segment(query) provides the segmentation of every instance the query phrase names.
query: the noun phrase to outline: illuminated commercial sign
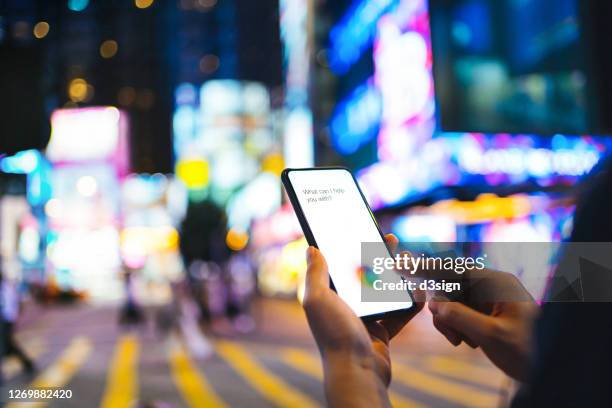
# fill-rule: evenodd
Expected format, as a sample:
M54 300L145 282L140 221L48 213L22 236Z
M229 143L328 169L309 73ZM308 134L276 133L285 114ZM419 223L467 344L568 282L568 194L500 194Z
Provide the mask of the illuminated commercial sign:
M337 25L333 27L330 33L330 51L329 58L330 66L334 72L340 74L344 73L349 69L351 65L357 61L365 50L371 45L375 35L377 22L381 15L388 11L394 6L398 4L397 0L363 0L354 3Z
M337 151L343 154L351 154L355 152L366 143L374 139L378 133L378 125L380 121L382 110L381 98L378 89L369 82L367 82L354 90L348 98L338 104L330 122L331 133L332 141Z
M313 116L308 103L311 51L311 19L313 7L312 1L307 0L280 0L280 32L283 45L285 84L283 144L283 157L286 167L310 167L314 165Z
M51 137L46 152L47 158L53 162L79 162L101 160L107 160L113 158L122 150L127 150L127 142L125 132L125 124L119 109L112 107L92 107L94 108L70 109L63 109L55 111L51 116L52 130Z

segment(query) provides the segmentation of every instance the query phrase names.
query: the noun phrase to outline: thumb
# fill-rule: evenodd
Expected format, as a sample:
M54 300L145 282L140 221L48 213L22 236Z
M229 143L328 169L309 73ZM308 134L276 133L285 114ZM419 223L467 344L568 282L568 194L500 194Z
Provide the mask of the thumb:
M322 288L329 288L329 278L327 265L325 259L321 253L317 248L310 246L307 250L306 254L307 256L307 268L305 284L307 292Z
M397 250L399 242L398 238L393 234L391 233L385 235L385 241L389 247L390 251L393 256Z
M479 345L488 340L494 322L493 318L477 311L459 302L440 301L429 301L429 307L436 321L441 324L472 340L475 344Z

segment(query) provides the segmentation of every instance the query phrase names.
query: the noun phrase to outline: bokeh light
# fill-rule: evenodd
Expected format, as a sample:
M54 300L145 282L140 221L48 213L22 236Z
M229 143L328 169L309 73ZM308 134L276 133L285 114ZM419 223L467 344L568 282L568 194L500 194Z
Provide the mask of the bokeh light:
M118 43L114 40L106 40L101 44L100 49L100 54L102 57L107 59L115 56L118 50Z
M74 78L70 83L68 89L68 94L70 98L73 102L79 102L84 101L87 97L88 89L88 85L86 81L82 78Z
M262 171L267 172L280 176L285 166L284 160L282 154L278 153L271 153L264 158L262 162Z
M176 166L176 174L179 179L183 181L188 188L193 189L200 189L206 187L209 182L209 165L207 161L200 159L185 159L178 162Z
M19 39L24 40L28 38L30 34L30 25L28 22L24 21L19 21L14 24L13 29L13 34L15 38Z
M48 32L49 34L50 27L48 23L44 21L41 21L36 24L33 29L33 33L34 35L37 39L41 39L47 36Z
M87 197L91 197L95 195L98 189L98 184L95 178L91 176L83 176L78 179L76 186L77 190L82 196Z
M118 101L120 105L125 106L129 106L133 105L136 99L136 92L134 88L130 86L125 86L121 88L120 89L118 93Z
M217 0L195 0L193 3L193 7L200 11L207 11L214 7L217 3Z
M205 74L210 74L216 71L219 67L220 63L219 59L216 55L208 54L203 56L200 60L199 65L200 71Z
M57 218L61 216L62 206L62 204L59 199L55 198L51 198L45 205L45 212L48 217L53 218Z
M154 0L135 0L134 3L136 7L140 9L144 9L150 7L154 2Z
M83 11L88 5L89 4L89 0L68 0L68 8L73 11L80 12L78 11Z
M226 243L229 248L236 251L239 251L245 248L248 243L249 238L248 233L234 229L230 229L226 236Z

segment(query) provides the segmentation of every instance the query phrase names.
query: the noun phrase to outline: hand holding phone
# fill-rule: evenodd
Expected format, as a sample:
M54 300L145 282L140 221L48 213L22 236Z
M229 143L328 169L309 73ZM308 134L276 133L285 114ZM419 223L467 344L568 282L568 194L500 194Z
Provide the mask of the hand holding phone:
M409 291L405 292L401 301L375 302L362 300L361 257L362 242L385 244L383 235L355 179L347 169L338 167L330 168L287 169L282 173L282 180L309 245L317 247L326 259L332 287L358 316L367 320L375 320L394 315L405 314L414 307L414 301ZM391 253L387 250L387 256L392 257ZM402 280L398 274L397 281Z
M329 286L329 271L324 257L319 250L311 246L307 250L308 269L306 275L305 290L303 304L310 328L318 345L323 362L326 396L329 406L390 406L386 389L391 381L391 361L389 349L389 342L408 322L420 308L416 307L412 312L375 321L362 322L348 305ZM397 245L397 239L391 235L384 237L391 248Z

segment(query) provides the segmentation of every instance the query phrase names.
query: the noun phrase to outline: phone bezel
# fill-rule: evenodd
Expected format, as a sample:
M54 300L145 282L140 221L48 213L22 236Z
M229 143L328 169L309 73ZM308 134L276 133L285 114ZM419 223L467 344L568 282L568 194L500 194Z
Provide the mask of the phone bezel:
M302 171L340 170L348 172L353 180L376 228L390 256L394 256L386 241L383 233L355 177L348 168L340 166L328 166L326 167L298 168L285 168L281 174L281 180L287 194L295 212L308 244L317 248L318 246L315 239L289 177L289 172ZM364 321L380 320L389 317L404 315L410 312L415 306L415 301L411 292L407 290L412 303L411 307L359 317ZM331 289L337 292L334 285L333 280L330 274L330 285Z

